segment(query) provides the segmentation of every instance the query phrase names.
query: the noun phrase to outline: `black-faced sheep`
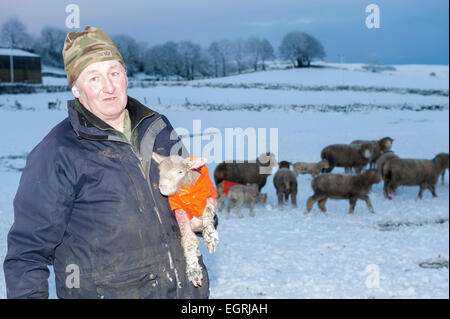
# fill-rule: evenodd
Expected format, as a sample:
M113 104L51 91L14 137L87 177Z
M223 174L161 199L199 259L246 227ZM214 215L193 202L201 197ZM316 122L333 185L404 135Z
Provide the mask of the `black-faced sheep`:
M199 243L194 231L202 230L203 241L210 253L214 252L219 240L218 233L214 226L215 221L216 201L213 196L209 197L209 190L205 194L195 193L198 199L205 197L206 206L204 208L201 216L189 218L186 211L182 209L175 209L175 216L180 229L181 237L181 242L186 260L186 272L189 280L196 286L201 286L202 277L202 269L198 261ZM198 171L205 164L206 160L195 158L183 158L179 156L174 156L166 157L153 152L152 157L159 165L159 189L162 194L169 197L175 195L182 187L191 186L201 180L202 184L213 187L206 170Z
M392 146L394 139L393 139L389 137L385 137L379 140L356 140L351 142L351 144L368 144L372 145L372 156L369 162L370 168L373 168L376 162L382 154L390 150Z
M259 191L261 191L262 187L266 184L267 178L271 173L273 168L278 165L274 154L271 153L261 154L255 162L245 162L241 163L231 162L223 162L217 166L214 172L214 179L217 186L222 180L227 180L245 185L250 183L254 183L258 184Z
M273 180L274 185L276 189L278 200L278 204L279 208L282 208L283 202L283 196L287 203L290 195L291 197L292 206L297 207L296 198L298 189L296 177L296 174L288 168L283 167L278 170L275 174Z
M329 168L324 171L328 173L332 171L334 167L344 167L346 173L350 171L353 166L358 175L367 164L372 157L372 144L334 144L326 147L322 150L321 155L322 160L326 160L329 164Z
M399 158L388 161L383 167L384 181L384 194L387 199L393 199L388 193L394 193L396 188L401 185L410 186L420 186L418 197L422 198L424 189L429 189L434 197L437 197L435 190L435 186L439 177L447 164L448 167L448 155L441 153L432 160L416 159L407 159Z
M324 174L318 176L312 180L311 185L313 189L314 193L307 201L307 212L311 210L314 203L318 201L318 205L322 212L326 212L325 202L328 198L337 199L348 199L350 202L350 207L349 214L353 213L357 200L361 199L365 201L368 207L370 212L374 213L374 210L370 201L368 194L373 184L377 184L381 181L381 177L378 171L374 169L370 169L359 175Z
M327 160L321 160L320 162L314 163L297 162L293 164L294 170L294 171L297 175L300 174L311 174L313 178L314 177L318 175L324 171L324 170L329 168L329 164Z

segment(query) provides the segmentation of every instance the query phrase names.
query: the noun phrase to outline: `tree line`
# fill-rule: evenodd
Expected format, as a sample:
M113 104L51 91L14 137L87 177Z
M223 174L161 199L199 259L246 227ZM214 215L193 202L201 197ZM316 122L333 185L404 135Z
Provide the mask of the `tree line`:
M255 36L251 36L246 39L225 39L211 42L208 46L201 46L191 41L168 41L162 44L150 46L145 42L137 42L132 36L120 34L110 37L120 51L127 66L128 75L132 76L139 72L143 72L154 77L159 80L165 80L175 78L189 80L197 78L226 76L251 71L266 70L267 62L278 58L288 61L295 67L308 67L313 59L324 59L325 51L321 43L311 35L301 31L292 31L285 35L277 53L267 39ZM64 68L62 51L67 31L49 26L42 27L39 37L32 37L27 31L25 26L16 16L3 23L0 35L0 46L30 50L40 55L42 64L60 68Z

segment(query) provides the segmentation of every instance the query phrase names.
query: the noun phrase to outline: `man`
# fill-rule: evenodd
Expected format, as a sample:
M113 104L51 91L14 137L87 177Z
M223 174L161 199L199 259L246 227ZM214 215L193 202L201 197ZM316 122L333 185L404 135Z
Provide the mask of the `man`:
M151 159L153 150L163 155L187 153L167 118L149 109L127 95L126 67L119 52L110 39L99 28L87 27L81 32L69 32L65 40L63 55L68 81L75 99L68 102L68 117L55 127L29 155L14 202L15 221L8 235L8 250L4 266L8 298L48 298L48 266L53 264L58 298L207 298L209 294L208 274L201 260L203 271L202 287L195 288L188 280L185 272L186 266L180 241L179 227L166 197L161 195L158 188L158 166Z

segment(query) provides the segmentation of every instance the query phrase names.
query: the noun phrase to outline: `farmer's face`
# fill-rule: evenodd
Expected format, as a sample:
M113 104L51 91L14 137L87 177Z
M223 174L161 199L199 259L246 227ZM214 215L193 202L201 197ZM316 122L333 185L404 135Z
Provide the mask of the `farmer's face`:
M122 65L115 60L92 63L84 69L77 79L76 84L72 88L72 92L89 111L101 119L106 122L116 119L121 115L125 108L127 103L127 91L128 79Z

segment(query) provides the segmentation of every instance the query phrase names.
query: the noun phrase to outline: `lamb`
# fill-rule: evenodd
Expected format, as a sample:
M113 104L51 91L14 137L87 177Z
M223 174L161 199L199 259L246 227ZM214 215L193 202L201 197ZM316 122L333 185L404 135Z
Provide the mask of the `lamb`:
M202 230L203 241L210 253L214 253L219 240L218 233L214 226L216 206L216 191L213 185L209 179L208 171L205 165L206 160L197 158L183 158L179 156L174 156L166 157L153 152L152 157L159 165L159 188L162 195L169 196L169 201L171 208L175 210L175 216L180 229L181 237L181 242L186 260L186 272L189 279L195 287L201 286L202 277L202 270L197 257L200 253L198 248L199 243L194 231ZM195 192L195 200L193 200L194 196L188 198L188 205L185 205L186 196L190 196L189 192Z
M242 184L236 183L225 180L222 181L222 182L217 185L217 209L219 212L222 211L223 205L225 201L226 200L230 189L234 186L245 186ZM265 204L267 200L267 194L263 194L258 192L257 199L257 201L262 202L260 203Z
M288 168L283 167L278 170L275 174L273 180L274 185L276 189L278 200L278 204L279 208L282 208L283 202L283 195L287 203L290 195L291 197L292 205L297 208L296 199L298 187L297 186L296 174Z
M422 199L424 189L429 189L434 197L437 197L435 190L435 186L439 177L447 165L448 168L448 155L441 153L436 156L433 160L419 159L407 159L399 158L388 161L383 167L384 189L384 194L387 199L393 199L388 193L395 193L396 188L401 185L410 186L420 186L418 197Z
M356 145L365 144L371 144L372 146L372 156L369 162L369 168L373 168L376 162L382 154L390 150L392 146L394 139L393 139L389 137L385 137L379 140L356 140L351 142L350 144Z
M344 167L347 174L353 166L355 170L358 175L367 164L372 157L372 152L373 144L365 144L338 144L330 145L326 147L322 150L321 155L322 160L327 160L329 164L329 168L324 171L328 173L332 171L335 166Z
M227 180L245 185L251 183L258 184L259 192L266 183L268 177L271 173L274 166L278 165L274 154L270 153L264 153L266 154L261 154L255 162L245 162L241 163L229 162L223 162L217 166L214 172L214 179L217 186L222 180Z
M229 219L231 208L234 202L236 202L236 211L239 218L243 218L243 215L241 213L241 207L244 202L248 203L250 207L250 216L254 218L254 206L258 198L259 194L258 188L260 187L255 183L251 183L247 185L238 185L231 187L228 193L228 197L227 214L226 219Z
M366 203L370 212L375 213L369 198L368 194L373 184L378 184L381 180L381 175L376 169L370 169L359 175L324 174L320 175L314 178L311 183L314 193L307 201L307 212L311 211L312 207L315 202L318 202L318 205L322 212L326 212L325 202L328 198L339 199L349 199L350 203L350 208L349 213L352 214L358 199L363 199Z
M315 177L325 170L329 168L329 164L327 160L321 160L320 162L314 163L297 162L293 164L294 170L294 171L297 175L300 174L311 174L313 178L314 177Z

